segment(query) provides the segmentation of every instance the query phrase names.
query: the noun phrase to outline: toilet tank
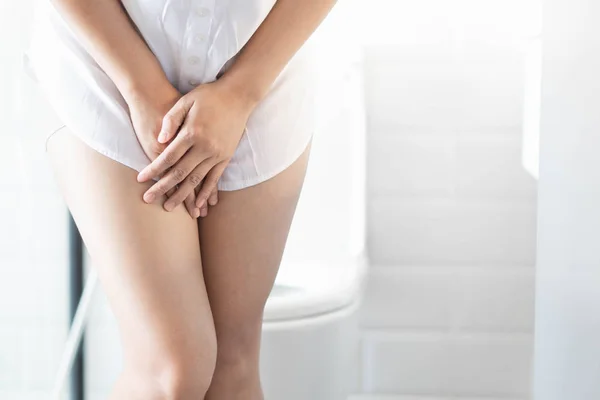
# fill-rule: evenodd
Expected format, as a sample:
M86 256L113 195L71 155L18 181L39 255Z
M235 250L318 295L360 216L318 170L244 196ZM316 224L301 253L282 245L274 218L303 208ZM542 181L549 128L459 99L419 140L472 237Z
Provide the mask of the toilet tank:
M306 178L286 246L282 268L289 264L312 260L343 259L359 257L365 250L365 112L362 79L362 53L356 26L352 29L351 22L356 20L356 1L348 0L338 3L311 39L316 49L318 68L317 120Z

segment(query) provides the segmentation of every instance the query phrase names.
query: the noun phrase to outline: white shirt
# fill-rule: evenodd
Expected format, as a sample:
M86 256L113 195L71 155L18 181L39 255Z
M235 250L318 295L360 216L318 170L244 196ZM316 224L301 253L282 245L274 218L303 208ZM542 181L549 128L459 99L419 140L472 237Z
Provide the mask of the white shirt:
M109 157L138 171L144 168L150 161L143 151L134 132L125 101L112 81L83 47L49 0L41 0L36 9L31 42L27 51L28 67L62 122L92 148ZM158 60L172 85L184 94L200 84L214 81L230 66L235 56L256 30L275 4L275 0L122 0L124 7ZM315 103L314 54L309 40L296 54L277 78L268 94L258 105L249 118L246 129L235 153L218 184L219 190L236 190L262 182L285 169L303 152L312 136L315 125Z

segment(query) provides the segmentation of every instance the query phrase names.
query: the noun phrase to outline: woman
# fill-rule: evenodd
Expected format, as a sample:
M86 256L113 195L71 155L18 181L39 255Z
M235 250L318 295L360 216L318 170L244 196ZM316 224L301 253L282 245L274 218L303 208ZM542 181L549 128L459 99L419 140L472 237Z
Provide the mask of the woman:
M333 6L332 0L48 0L40 2L29 53L32 68L40 86L65 125L48 137L47 150L62 193L84 239L119 326L124 352L124 367L109 399L115 400L170 399L251 400L263 398L258 371L259 348L263 309L276 275L305 174L313 128L313 64L307 40Z

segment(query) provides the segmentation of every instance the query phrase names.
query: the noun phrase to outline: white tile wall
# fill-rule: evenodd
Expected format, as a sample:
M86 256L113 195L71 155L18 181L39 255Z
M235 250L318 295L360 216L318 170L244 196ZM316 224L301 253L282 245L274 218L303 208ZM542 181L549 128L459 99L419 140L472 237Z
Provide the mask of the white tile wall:
M397 265L383 267L373 266L368 280L365 307L362 318L363 327L369 330L388 329L421 330L436 330L448 332L505 332L528 333L532 332L533 312L533 298L534 276L532 267L503 268L406 266Z
M411 7L412 1L404 1L387 17L402 20L395 29L404 34L378 43L372 36L365 55L368 122L368 245L372 264L362 316L363 393L355 400L387 400L530 399L533 321L536 207L536 184L521 167L521 117L523 82L523 56L516 35L499 27L499 20L512 20L508 8L520 9L516 2L486 2L487 11L474 2L462 1L444 2L432 0ZM469 3L471 8L459 8L457 4ZM496 21L491 9L501 12Z
M418 396L414 395L408 396L380 395L354 395L349 398L349 400L525 400L524 398L492 397L471 397L473 396L465 397L458 397L454 396L450 397L444 397Z
M522 337L498 335L449 334L434 332L391 332L377 332L372 334L367 333L364 351L367 368L364 380L364 390L370 392L415 394L428 395L449 394L467 396L497 395L507 397L527 394L528 384L530 338L526 336Z
M534 265L534 254L535 206L524 201L466 200L454 198L434 198L390 196L379 196L375 195L370 197L368 212L371 217L368 221L369 229L369 247L375 263L430 264L472 265L483 264Z
M369 176L368 183L369 191L372 196L407 195L416 194L434 196L443 196L452 195L455 190L455 179L457 166L456 135L451 132L443 134L425 134L418 132L405 130L403 135L395 134L393 130L378 132L371 128L369 132Z
M367 93L369 97L369 111L371 128L376 130L407 127L436 128L446 131L467 130L490 128L516 127L520 124L521 108L521 79L522 71L520 51L511 46L472 44L465 47L454 47L445 43L407 46L372 46L368 48L367 67Z
M520 129L500 130L496 132L489 132L485 135L477 134L462 134L457 138L456 149L456 186L457 194L465 198L475 198L501 200L525 200L529 205L536 196L536 187L532 183L531 177L525 174L521 162L521 138Z

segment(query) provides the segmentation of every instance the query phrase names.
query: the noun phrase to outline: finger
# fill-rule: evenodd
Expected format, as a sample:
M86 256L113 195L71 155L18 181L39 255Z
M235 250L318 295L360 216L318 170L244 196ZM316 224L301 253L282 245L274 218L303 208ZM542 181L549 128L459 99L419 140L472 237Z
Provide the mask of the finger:
M200 210L196 207L194 202L195 198L194 193L190 193L186 198L184 202L185 205L188 212L193 219L199 218L200 214Z
M167 197L171 197L174 192L175 194L176 188L177 187L173 187L173 188L169 190L166 194Z
M175 186L166 193L167 198L171 196L172 196L173 192L174 194L177 188L177 186ZM164 174L163 175L164 177ZM161 177L162 179L162 176Z
M199 215L203 218L207 216L208 212L208 205L206 204L200 209Z
M164 151L138 174L137 178L138 182L144 182L155 177L159 176L169 168L176 164L192 146L192 140L189 133L182 131L164 150Z
M217 185L217 183L225 168L227 162L221 162L213 167L207 175L200 191L196 199L196 206L200 208L205 204L206 204L207 200Z
M143 197L145 202L150 203L163 194L167 193L169 191L184 180L199 163L197 155L191 149L175 166L168 171L155 183L146 191Z
M195 188L198 186L213 167L214 165L212 159L206 159L193 170L179 186L179 188L168 200L164 205L165 210L170 211L172 210L184 200L189 194L194 193Z
M217 204L218 200L218 191L216 185L208 199L208 203L212 206L214 206Z
M197 208L199 212L199 216L203 218L207 216L208 212L208 206L209 205L205 204L201 207L203 208ZM205 182L204 180L202 183L202 184L197 187L196 194L195 193L196 196L200 193L201 189ZM197 197L193 198L196 199L196 198Z
M182 124L191 106L191 103L186 96L182 96L172 107L163 118L160 132L158 136L158 143L165 143L173 138Z

